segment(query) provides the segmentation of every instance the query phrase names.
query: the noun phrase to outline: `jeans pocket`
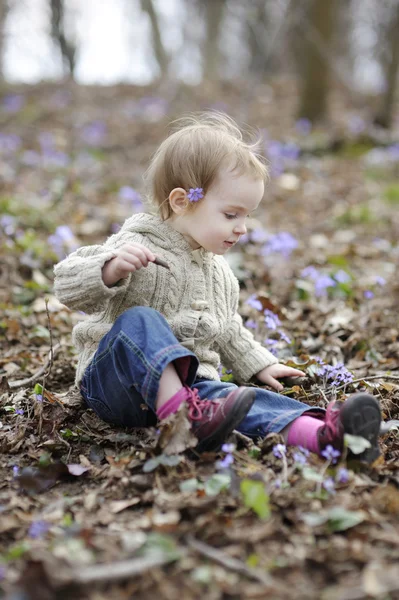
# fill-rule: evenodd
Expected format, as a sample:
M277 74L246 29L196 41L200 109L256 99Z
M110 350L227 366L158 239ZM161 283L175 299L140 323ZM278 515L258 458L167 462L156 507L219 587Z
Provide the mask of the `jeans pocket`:
M117 420L114 417L109 407L104 401L97 398L92 397L82 393L84 399L88 407L92 409L96 413L98 417L107 422L115 424L118 424Z

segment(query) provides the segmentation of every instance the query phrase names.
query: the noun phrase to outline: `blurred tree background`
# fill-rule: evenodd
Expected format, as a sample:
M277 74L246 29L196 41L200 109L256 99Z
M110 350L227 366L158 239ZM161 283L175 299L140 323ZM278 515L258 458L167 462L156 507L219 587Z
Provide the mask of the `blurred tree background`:
M72 0L0 0L0 78L12 82L31 82L69 78L81 83L162 83L166 86L188 83L197 85L205 81L239 81L247 88L243 92L249 96L256 85L287 77L295 81L298 93L297 115L315 122L328 116L329 92L338 88L347 95L353 107L359 108L370 107L375 122L382 127L391 128L399 57L399 4L397 0L222 0L104 0L100 2Z

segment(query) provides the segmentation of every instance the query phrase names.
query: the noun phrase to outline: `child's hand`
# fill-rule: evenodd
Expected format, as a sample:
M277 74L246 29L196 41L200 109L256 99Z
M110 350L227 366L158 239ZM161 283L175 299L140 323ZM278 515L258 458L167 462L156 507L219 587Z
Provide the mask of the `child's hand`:
M273 388L277 391L282 391L284 388L282 384L276 378L293 377L304 377L305 375L302 371L280 364L272 364L265 368L261 371L256 374L256 376L260 381Z
M121 279L125 278L131 273L143 267L147 267L148 263L155 261L155 255L147 248L143 245L138 243L133 243L122 246L117 252L117 256L108 261L104 266L102 270L102 278L106 286L110 287Z

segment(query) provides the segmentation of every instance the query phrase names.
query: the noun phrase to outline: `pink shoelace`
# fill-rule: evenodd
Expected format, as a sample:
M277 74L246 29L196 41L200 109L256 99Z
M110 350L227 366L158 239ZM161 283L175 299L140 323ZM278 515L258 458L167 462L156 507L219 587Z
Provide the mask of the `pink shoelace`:
M193 421L200 421L203 417L204 411L208 408L213 404L215 404L215 402L211 400L202 400L199 396L197 387L190 390L190 397L186 400L189 406L188 417Z

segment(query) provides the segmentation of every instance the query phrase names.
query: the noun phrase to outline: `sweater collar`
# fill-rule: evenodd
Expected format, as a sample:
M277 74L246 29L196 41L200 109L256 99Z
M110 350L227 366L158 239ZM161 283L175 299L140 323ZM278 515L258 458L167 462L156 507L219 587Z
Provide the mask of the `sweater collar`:
M141 213L135 215L126 221L124 228L146 234L160 247L168 250L172 250L180 254L188 253L192 255L193 259L201 266L214 255L213 253L202 248L193 250L189 243L184 236L170 225L167 221L163 221L159 216L146 213Z

